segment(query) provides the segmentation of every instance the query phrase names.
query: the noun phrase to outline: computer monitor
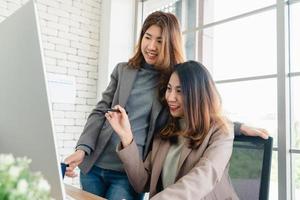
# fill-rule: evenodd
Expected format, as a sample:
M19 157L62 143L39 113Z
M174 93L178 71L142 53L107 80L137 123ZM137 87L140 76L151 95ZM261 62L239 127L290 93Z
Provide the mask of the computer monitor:
M45 78L45 70L43 62L43 57L36 6L33 1L30 1L2 22L0 24L0 153L11 153L17 157L21 157L25 156L32 159L31 168L32 171L40 171L51 185L51 196L56 199L65 199L64 188L61 176L60 163L57 156L56 147L56 143L51 116L51 108L48 97L47 90L47 82Z

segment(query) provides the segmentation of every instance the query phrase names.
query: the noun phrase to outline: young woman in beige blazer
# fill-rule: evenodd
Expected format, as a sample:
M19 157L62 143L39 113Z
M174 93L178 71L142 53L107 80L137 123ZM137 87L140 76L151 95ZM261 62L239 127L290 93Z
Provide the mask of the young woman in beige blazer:
M167 124L154 138L152 149L144 162L140 159L129 121L125 110L120 106L114 107L122 112L114 113L110 112L105 115L107 119L120 138L121 143L118 147L117 152L124 165L125 170L134 189L138 192L150 191L150 199L194 200L199 199L238 199L230 182L228 174L228 168L233 146L233 141L234 135L232 125L222 116L220 99L214 83L209 73L203 65L194 61L190 61L185 63L177 65L173 74L171 75L165 95L165 99L169 109L170 116Z

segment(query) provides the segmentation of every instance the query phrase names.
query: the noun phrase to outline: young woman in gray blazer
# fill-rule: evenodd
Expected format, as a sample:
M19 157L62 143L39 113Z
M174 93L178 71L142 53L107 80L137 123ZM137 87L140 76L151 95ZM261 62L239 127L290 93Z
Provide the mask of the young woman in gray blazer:
M134 189L138 192L150 191L150 199L164 200L182 200L211 199L217 200L224 199L238 199L230 182L228 174L228 168L233 146L233 137L234 139L233 126L222 115L221 101L214 83L209 73L203 65L194 61L190 61L185 63L177 65L169 81L167 89L165 93L165 99L169 108L170 117L166 125L154 138L152 149L144 162L140 158L134 135L127 115L124 109L120 106L114 107L122 112L118 113L109 112L104 115L120 138L121 143L118 147L117 152L124 165L125 170Z
M76 176L74 170L78 165L80 169L80 180L83 190L93 193L111 200L118 199L126 199L126 200L143 198L132 189L127 177L122 163L115 151L115 147L119 143L119 139L104 117L105 110L119 104L127 110L141 158L145 159L149 149L155 130L165 124L167 113L161 103L161 98L165 89L174 65L184 62L181 33L178 21L174 14L157 11L149 15L143 24L135 54L128 62L118 64L112 72L110 82L107 88L102 94L102 98L89 116L86 124L76 146L76 151L64 160L71 166L67 168L66 175L70 177ZM242 130L248 135L253 135L264 134L264 131L257 129L252 129L244 125L241 126L237 125L237 134Z

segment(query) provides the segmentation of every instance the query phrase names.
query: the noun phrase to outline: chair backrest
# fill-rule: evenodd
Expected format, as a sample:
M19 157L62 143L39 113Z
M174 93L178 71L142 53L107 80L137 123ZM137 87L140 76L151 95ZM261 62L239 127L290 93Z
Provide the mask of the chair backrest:
M273 140L271 136L266 140L259 137L253 137L241 135L242 136L236 136L234 140L232 156L230 162L230 167L229 172L232 183L237 194L241 200L267 200L269 193L269 188L271 165L272 152Z

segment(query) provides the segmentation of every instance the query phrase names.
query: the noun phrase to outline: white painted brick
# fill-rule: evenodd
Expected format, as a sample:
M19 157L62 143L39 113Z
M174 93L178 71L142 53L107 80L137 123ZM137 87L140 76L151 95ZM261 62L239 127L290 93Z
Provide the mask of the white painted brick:
M80 27L80 22L74 21L74 20L61 17L59 17L58 21L59 23L67 25L71 27L78 28Z
M55 132L58 134L64 132L65 129L64 126L61 126L57 125L53 128L55 128ZM76 122L75 123L76 125Z
M92 8L94 8L90 5L86 4L86 1L85 3L82 7L83 14L84 12L87 13L91 13L92 12Z
M80 29L72 27L70 27L70 33L77 34L75 35L82 36L88 38L90 34L88 30L84 29Z
M69 61L75 61L79 63L87 63L88 62L88 58L80 56L74 55L68 55L67 58Z
M68 133L81 133L83 130L83 126L66 126L65 128L65 132Z
M99 45L95 46L90 46L90 51L96 52L98 55L99 51L98 53L99 47Z
M58 30L50 28L43 27L41 30L43 34L51 36L57 36L58 34Z
M98 68L97 70L97 66L88 65L84 64L79 64L79 69L86 71L87 71L97 72Z
M0 1L0 8L8 9L7 8L7 2L5 1Z
M63 148L63 140L58 140L57 143L57 147L59 148Z
M64 148L60 148L58 151L61 157L61 160L64 160L65 158L73 153L75 149L74 150L75 147L74 145L74 147ZM73 139L68 139L71 140Z
M47 65L46 67L46 71L51 73L60 74L67 74L67 68L54 65Z
M97 104L97 100L95 99L87 99L87 104L90 105L95 106Z
M72 5L72 2L71 5L64 5L65 10L69 10L68 11L70 14L81 15L81 8L75 7Z
M42 43L44 43L48 42L48 38L49 36L42 34L41 35Z
M68 118L80 119L85 118L85 113L83 112L76 112L72 111L74 112L66 111L65 113L65 117Z
M92 20L99 20L100 22L100 15L98 14L99 12L96 14L93 13L92 10L89 12L82 12L82 16L88 18Z
M90 58L88 60L88 64L90 65L97 66L98 64L98 59L94 59Z
M81 56L89 58L94 58L95 60L98 56L98 54L94 52L90 51L80 50L79 48L78 53L78 55Z
M47 42L44 42L42 45L42 46L44 49L45 50L55 50L55 45L51 43Z
M75 119L75 125L78 126L84 126L85 125L87 120L85 119Z
M89 72L88 75L89 78L97 79L98 77L98 73L96 72Z
M76 86L77 90L82 91L88 91L95 92L96 90L96 86L92 86L84 84L76 84Z
M74 1L73 6L76 7L80 8L83 12L87 12L91 11L92 6L91 8L91 6L86 4L86 2L84 2L84 4L80 2L75 2Z
M57 65L60 66L68 68L79 69L79 64L76 62L69 61L65 60L57 60Z
M63 4L64 8L67 4L67 6L71 6L73 1L74 0L56 0L59 4Z
M69 27L71 26L64 24L60 24L56 22L48 21L47 23L47 27L48 27L58 30L67 32L71 29Z
M70 17L72 20L87 24L91 23L90 22L90 19L89 19L85 17L81 16L71 13L70 16Z
M46 57L44 58L45 64L50 65L56 65L56 59L54 58Z
M47 6L43 4L37 4L37 8L39 13L42 12L47 12Z
M65 116L65 112L61 111L56 111L56 110L51 113L54 115L51 115L55 118L64 118Z
M77 94L78 97L89 98L96 98L96 93L83 91L78 91Z
M39 24L42 29L45 27L47 27L47 20L39 18Z
M75 109L75 105L71 104L66 104L54 103L53 106L53 110L57 110L68 111L74 111Z
M61 38L66 39L72 41L78 41L80 36L79 36L76 34L68 32L61 31L60 30L58 34L59 38Z
M63 147L66 148L71 147L69 148L74 148L76 146L77 142L78 141L72 140L64 140L63 143Z
M96 80L91 79L87 78L83 78L77 77L76 80L77 83L81 83L91 85L96 85L97 84Z
M39 12L38 15L40 19L44 19L48 21L57 22L58 22L58 17L54 15L47 13L43 12Z
M50 0L37 0L38 2L38 4L42 4L47 6L50 7L58 8L59 7L59 3L56 1L52 0L48 1Z
M90 25L94 27L95 27L95 29L99 30L100 26L99 20L91 20L89 24Z
M92 33L94 32L90 33L90 38L97 40L99 40L99 33Z
M90 32L98 33L99 31L99 29L96 29L98 28L92 25L86 24L80 24L80 29L84 30L88 30Z
M92 13L99 16L98 20L100 17L101 9L96 7L93 7L91 13Z
M93 46L98 46L99 45L99 41L94 39L88 38L86 38L80 37L79 41L83 43L89 44Z
M87 77L88 75L88 73L86 71L73 69L68 69L68 74L71 75L79 77Z
M69 47L62 45L56 45L56 48L55 49L59 52L70 54L76 55L77 54L77 50L74 48Z
M70 16L69 12L66 11L61 9L50 7L48 9L48 13L51 14L61 17L69 18Z
M64 126L71 125L75 125L75 120L73 119L63 119L57 118L55 119L54 120L54 124L57 125L66 125Z
M87 91L87 87L89 87L85 84L76 84L77 91L78 90L83 91Z
M71 41L71 47L74 47L79 49L88 50L90 49L90 45L83 43L82 43L78 41L77 42L75 41ZM79 41L79 38L78 39Z
M60 38L49 36L47 37L47 41L55 44L58 44L66 46L70 46L70 41L66 39Z
M45 55L53 58L63 59L67 59L67 53L60 52L51 50L47 50L47 48L44 52Z
M84 98L76 97L75 100L75 104L83 104L81 105L86 104L86 100L87 102L86 98ZM77 87L77 84L76 85Z
M88 85L87 88L88 91L91 92L95 92L96 94L97 90L97 87L96 86L92 86Z
M94 106L80 105L76 105L76 111L91 112L94 107Z
M91 6L95 8L99 8L100 11L100 5L101 5L99 1L89 0L84 0L84 1L86 4Z

